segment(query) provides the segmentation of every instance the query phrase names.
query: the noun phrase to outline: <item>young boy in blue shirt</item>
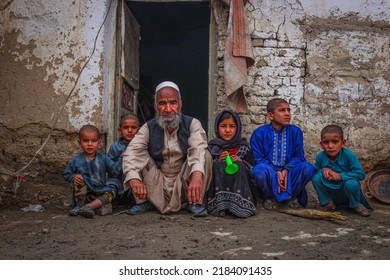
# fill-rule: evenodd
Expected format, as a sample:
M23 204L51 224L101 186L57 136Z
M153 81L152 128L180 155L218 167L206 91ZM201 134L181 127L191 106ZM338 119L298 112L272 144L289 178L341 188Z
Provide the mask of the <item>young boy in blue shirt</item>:
M121 181L123 184L124 179L122 163L123 158L123 154L127 147L139 130L140 124L138 117L134 114L130 113L122 116L121 119L120 125L118 131L120 135L120 139L114 142L109 149L107 155L115 162L118 174ZM119 199L131 200L131 189L128 189Z
M290 124L291 120L291 114L289 105L286 100L280 98L276 98L269 101L267 105L267 115L271 123L261 126L254 131L251 137L250 142L256 165L253 169L254 178L264 200L264 208L268 210L277 210L281 202L292 208L296 208L300 205L306 208L308 201L308 196L305 187L310 180L315 171L314 167L311 163L307 162L304 156L303 135L302 131L299 127Z
M334 210L337 208L349 208L354 210L358 215L366 217L371 215L372 209L366 200L361 190L360 181L365 178L365 173L356 155L350 150L346 148L346 141L343 135L343 131L341 127L337 125L327 125L321 132L321 138L320 145L324 151L320 152L316 157L315 164L317 171L312 179L313 185L317 192L318 198L321 206L321 210L326 211Z
M108 156L97 152L97 150L101 142L99 129L92 125L85 125L80 129L78 142L83 151L72 159L66 168L63 174L63 178L68 182L72 184L73 190L73 197L72 208L69 213L72 216L80 215L91 219L95 214L95 210L111 202L115 197L118 192L122 193L123 189L115 164Z

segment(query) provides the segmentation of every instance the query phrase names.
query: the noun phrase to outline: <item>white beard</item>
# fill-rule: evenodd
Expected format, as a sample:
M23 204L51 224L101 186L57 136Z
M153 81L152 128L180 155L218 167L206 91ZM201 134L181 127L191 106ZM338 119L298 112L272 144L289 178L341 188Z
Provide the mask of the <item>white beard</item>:
M160 113L158 112L157 111L155 117L159 126L164 129L166 128L169 129L173 129L178 127L180 123L182 116L181 110L179 110L177 115L176 115L172 121L168 121L158 114Z

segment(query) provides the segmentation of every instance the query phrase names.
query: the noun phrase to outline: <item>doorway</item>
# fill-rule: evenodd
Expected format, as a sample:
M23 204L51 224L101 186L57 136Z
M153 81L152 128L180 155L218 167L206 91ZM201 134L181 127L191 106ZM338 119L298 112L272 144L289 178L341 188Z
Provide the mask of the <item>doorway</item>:
M210 1L148 2L142 1L126 0L125 3L137 21L140 27L139 56L139 89L137 101L137 113L142 123L147 121L154 117L154 89L160 82L168 80L176 83L180 87L183 103L182 113L200 120L206 132L208 131L209 85L209 67Z

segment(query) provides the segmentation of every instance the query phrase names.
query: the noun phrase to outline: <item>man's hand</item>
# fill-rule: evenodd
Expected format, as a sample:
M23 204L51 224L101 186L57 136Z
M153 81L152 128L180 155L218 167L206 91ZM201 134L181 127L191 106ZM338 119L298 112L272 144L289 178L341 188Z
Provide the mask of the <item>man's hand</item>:
M325 179L331 181L341 181L342 179L341 175L338 173L327 167L322 169L322 172Z
M75 186L79 186L83 184L84 183L82 175L78 174L74 177L73 183Z
M281 170L283 171L277 171L278 181L278 193L285 192L287 190L288 170L286 169Z
M138 179L131 179L129 182L129 184L132 189L133 194L138 198L142 200L146 199L147 197L147 189L144 183Z
M200 203L202 198L203 180L203 174L199 171L194 171L191 176L190 182L189 184L187 197L189 205L190 204L196 204Z

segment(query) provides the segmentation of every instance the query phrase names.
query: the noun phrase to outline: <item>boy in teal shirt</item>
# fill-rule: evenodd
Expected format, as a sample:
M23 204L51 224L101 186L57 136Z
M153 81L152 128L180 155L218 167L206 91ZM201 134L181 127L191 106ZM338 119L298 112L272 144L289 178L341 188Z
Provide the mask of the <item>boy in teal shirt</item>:
M324 151L320 152L316 157L315 166L317 170L312 179L312 182L317 192L318 198L321 206L321 210L326 211L334 210L337 208L349 208L354 210L358 215L366 217L371 215L372 209L366 200L361 190L360 181L365 178L365 173L356 155L350 150L346 148L346 141L343 135L343 131L341 127L336 125L327 125L321 132L321 139L320 144Z

